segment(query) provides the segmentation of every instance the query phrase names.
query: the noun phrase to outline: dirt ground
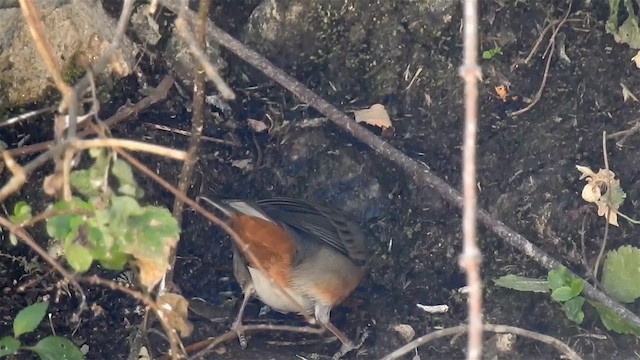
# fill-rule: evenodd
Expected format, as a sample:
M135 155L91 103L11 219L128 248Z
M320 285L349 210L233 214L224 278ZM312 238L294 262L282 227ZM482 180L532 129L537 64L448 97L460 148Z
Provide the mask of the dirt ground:
M347 359L377 359L405 343L392 328L399 324L411 325L418 336L434 330L462 324L466 318L465 296L457 291L466 283L456 261L461 249L460 212L431 189L418 186L386 160L324 120L309 126L303 120L319 118L318 113L232 55L225 54L228 67L226 77L239 96L230 114L220 114L204 128L207 136L236 140L240 147L204 142L190 194L257 199L276 195L312 199L340 208L362 224L374 253L370 273L351 297L331 314L335 324L354 338L367 328L370 334L361 351L348 354ZM511 95L533 99L544 76L546 59L541 59L548 37L533 60L512 70L512 64L526 57L548 19L561 19L567 6L564 1L543 0L535 1L481 1L481 50L501 47L501 53L482 61L484 76L480 89L478 164L479 205L580 275L585 274L579 233L585 222L586 263L594 263L604 231L604 221L579 196L584 185L574 165L603 168L602 132L612 133L630 128L637 120L638 102L623 102L621 84L640 95L639 71L630 60L635 53L603 31L609 8L605 2L576 1L561 32L569 62L554 54L540 101L528 112L513 118L510 113L526 105L518 100L504 102L496 96L495 86L508 84ZM321 61L292 60L287 56L272 58L285 70L344 111L362 108L378 102L386 104L397 130L389 141L408 155L427 164L434 173L458 189L460 184L462 129L462 85L457 71L462 55L460 27L462 9L458 6L437 41L412 39L408 30L403 41L422 51L392 56L384 73L360 73L331 65L331 57ZM3 245L0 255L0 334L9 333L16 310L46 296L55 300L50 308L54 332L89 347L88 359L125 359L129 350L129 336L141 319L134 300L109 290L89 287L86 291L94 312L85 313L78 325L70 322L78 300L56 284L60 279L23 246ZM545 294L522 293L494 286L492 280L509 273L542 278L546 270L481 227L479 235L483 256L484 316L488 323L513 325L560 338L586 359L640 359L640 346L635 338L606 331L593 309L588 309L581 327L567 320L561 308ZM227 331L241 292L232 275L230 240L193 211L185 210L175 278L184 296L202 298L214 312L208 319L195 315L191 318L196 329L186 344ZM190 130L188 102L173 90L168 100L113 130L113 136L137 139L178 148L187 148L187 137L155 129L144 123L152 123ZM251 335L248 348L242 351L236 341L227 343L223 354L209 355L213 359L292 359L332 354L339 345L280 333ZM635 219L640 190L640 135L632 135L619 147L613 140L608 143L608 161L628 196L621 210ZM548 346L519 337L512 352L495 355L500 359L560 359L560 354ZM439 340L416 350L421 358L463 359L466 342L463 338ZM13 148L26 132L31 134L30 144L52 136L47 130L34 131L34 123L0 129L0 138ZM610 228L607 248L637 243L640 230L622 219L619 228ZM107 115L127 101L141 98L134 78L124 80L103 111ZM9 210L18 199L42 205L41 175L52 169L44 169L5 205ZM178 179L181 164L140 154L140 158L166 180ZM247 311L247 319L260 322L301 323L295 315L261 314L261 303L253 300ZM219 24L238 37L256 2L246 1L243 7ZM172 206L173 198L141 174L138 178L150 203ZM274 125L270 133L254 135L247 129L247 119L258 119ZM446 314L428 314L415 305L449 305ZM148 338L156 354L168 349L160 336L152 332ZM395 75L398 80L385 88L372 82L371 77ZM49 321L45 321L31 340L51 333ZM228 1L214 9L214 19L230 7ZM115 279L119 274L95 269L99 275ZM233 165L247 158L253 164L246 169ZM33 234L43 243L47 242L43 229ZM630 310L640 314L639 304L627 304ZM413 75L420 66L423 70L412 84ZM24 292L17 287L30 283Z

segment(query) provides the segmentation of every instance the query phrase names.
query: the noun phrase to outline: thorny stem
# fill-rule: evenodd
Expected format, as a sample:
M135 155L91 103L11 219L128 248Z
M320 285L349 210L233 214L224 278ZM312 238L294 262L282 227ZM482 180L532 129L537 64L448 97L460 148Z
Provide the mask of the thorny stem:
M472 360L480 360L482 353L482 284L480 271L481 253L477 245L477 233L476 214L477 208L476 175L476 147L478 95L477 83L481 76L481 71L477 63L478 47L477 0L464 0L464 58L460 74L464 81L464 101L465 109L463 155L463 171L462 175L463 185L463 251L459 259L460 265L466 272L469 291L467 302L468 306L468 330L467 359Z

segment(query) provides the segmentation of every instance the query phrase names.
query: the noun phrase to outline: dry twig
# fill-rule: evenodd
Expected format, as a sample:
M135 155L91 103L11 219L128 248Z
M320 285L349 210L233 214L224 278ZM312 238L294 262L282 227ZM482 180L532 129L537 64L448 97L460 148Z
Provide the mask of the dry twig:
M165 77L150 95L135 104L122 106L115 114L103 122L104 125L110 128L144 111L151 106L167 98L168 92L174 83L173 77ZM53 145L52 140L39 143L16 148L3 151L13 157L17 157L45 151ZM90 128L85 130L78 132L77 136L81 138L96 133Z
M193 107L192 127L186 161L184 161L178 183L178 191L186 195L188 189L191 184L192 176L198 157L198 155L204 123L205 111L205 79L201 67L196 65L194 69ZM200 0L199 4L198 17L196 25L196 39L199 46L206 49L206 45L205 32L208 19L210 0ZM171 252L169 258L170 269L164 276L159 289L159 294L164 291L163 287L167 284L172 285L177 248L174 248ZM176 219L178 224L182 225L182 215L184 204L177 196L174 200L173 215Z
M476 213L477 209L476 176L476 152L478 93L477 84L481 76L481 70L477 63L478 47L477 0L464 0L464 52L463 65L460 70L460 74L464 81L464 103L465 109L463 155L463 170L462 174L463 184L463 251L459 259L460 266L466 273L469 292L467 301L468 305L468 322L469 329L467 359L472 360L480 360L482 353L482 281L480 272L481 252L477 245L477 234Z
M548 44L544 57L548 53L548 57L545 66L543 77L539 88L536 94L530 103L524 108L513 112L511 115L516 116L520 115L528 111L535 106L540 99L544 90L548 76L550 65L554 52L555 39L559 30L566 22L572 7L572 0L570 0L568 6L567 10L563 18L557 22L557 26L555 27ZM527 59L532 55L534 51L539 45L540 40L549 28L549 26L553 27L554 22L553 22L547 26L539 38Z
M578 354L568 346L559 340L550 336L524 329L516 327L504 325L498 325L487 324L483 325L483 330L498 333L510 333L523 336L528 337L555 347L569 359L574 360L583 360ZM467 331L467 327L463 325L436 331L418 338L405 345L382 358L381 360L392 360L397 359L418 347L438 339L449 336L462 334Z

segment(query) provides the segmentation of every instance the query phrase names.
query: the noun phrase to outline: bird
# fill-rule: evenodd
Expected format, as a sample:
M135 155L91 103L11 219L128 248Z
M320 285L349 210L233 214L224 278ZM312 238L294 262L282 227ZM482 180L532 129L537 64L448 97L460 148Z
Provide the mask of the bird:
M248 259L237 245L233 244L233 273L243 291L243 300L231 329L236 329L242 347L247 346L242 330L242 317L248 301L255 296L271 308L282 313L304 313L311 315L342 342L341 348L332 356L337 360L347 353L360 347L366 335L357 344L330 322L330 311L347 298L359 284L366 273L370 258L366 236L358 225L337 211L308 201L282 197L265 199L254 202L240 199L214 200L201 196L199 198L220 211L244 244L242 248L249 248L266 273L259 270L259 266ZM286 291L290 296L285 296L278 286Z

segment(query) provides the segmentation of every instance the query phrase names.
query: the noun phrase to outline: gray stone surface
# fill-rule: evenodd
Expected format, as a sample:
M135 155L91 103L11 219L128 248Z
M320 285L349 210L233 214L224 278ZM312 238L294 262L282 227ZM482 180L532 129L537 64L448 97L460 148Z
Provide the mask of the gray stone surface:
M69 2L65 1L37 1L36 5L40 12L46 31L46 35L63 74L79 71L97 62L101 55L107 48L114 35L117 21L106 14L99 2L91 0ZM26 105L40 100L46 89L52 86L51 78L42 60L35 49L31 35L19 8L0 9L0 109ZM107 73L116 76L126 76L133 70L137 48L131 41L125 38L121 42L119 49L114 53L107 68Z

